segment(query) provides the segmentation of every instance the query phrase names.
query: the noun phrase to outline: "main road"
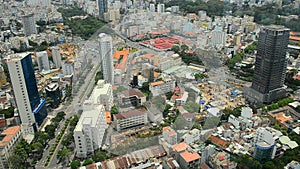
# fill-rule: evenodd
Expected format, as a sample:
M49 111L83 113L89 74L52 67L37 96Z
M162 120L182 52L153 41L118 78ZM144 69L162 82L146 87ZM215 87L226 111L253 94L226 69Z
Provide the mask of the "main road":
M85 79L83 83L80 87L75 96L73 93L73 99L70 101L66 101L66 103L55 110L50 114L55 115L56 115L57 112L64 111L66 114L65 120L73 116L78 113L78 110L80 110L83 103L89 93L93 88L95 83L94 82L95 77L100 68L99 64L95 60L94 58L89 58L95 61L91 64L94 64L93 68L89 70L85 69L83 75L85 75ZM55 143L56 139L55 137L54 139L50 140L48 144L51 146L43 153L43 156L41 160L37 163L35 167L36 169L53 168L61 168L57 163L57 153L62 147L61 143L58 144L49 163L48 167L45 167L45 164L47 157L49 154L50 147ZM57 129L55 133L55 136L59 136L58 135L61 131L64 125L64 121L63 121L59 123L59 127ZM86 54L94 51L92 50L88 50L87 49L87 53L83 53L90 57L95 56L90 54ZM97 45L93 45L94 50L98 50L98 46ZM88 48L91 48L90 43L88 43ZM68 129L66 129L66 132L68 132ZM75 81L74 84L76 83Z

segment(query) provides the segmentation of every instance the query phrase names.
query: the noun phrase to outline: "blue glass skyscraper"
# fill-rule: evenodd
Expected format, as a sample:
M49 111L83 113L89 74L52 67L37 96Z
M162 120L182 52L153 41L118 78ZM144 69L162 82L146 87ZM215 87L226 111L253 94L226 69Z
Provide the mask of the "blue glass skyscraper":
M37 86L32 60L31 53L21 53L15 54L10 56L10 58L7 63L11 79L14 94L19 114L22 124L26 130L23 131L30 133L34 133L37 129L43 122L47 115L47 110L45 104L45 99L40 98Z

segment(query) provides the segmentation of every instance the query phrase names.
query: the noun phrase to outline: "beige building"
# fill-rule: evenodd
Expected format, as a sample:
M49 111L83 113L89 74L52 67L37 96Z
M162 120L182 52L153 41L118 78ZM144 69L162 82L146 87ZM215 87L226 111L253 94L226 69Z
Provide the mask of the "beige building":
M21 136L21 127L19 126L13 126L15 127L10 127L3 131L0 136L0 154L1 152L0 161L0 169L5 169L9 168L8 165L9 165L7 160L13 151L14 148L17 142L20 140Z
M153 95L154 96L156 96L167 93L168 92L173 91L175 87L175 80L171 79L166 79L162 81L159 81L151 83L150 82L149 89Z
M148 118L147 116L148 112L146 109L142 108L143 109L137 109L133 110L123 113L115 114L114 116L114 120L116 124L116 129L119 131L124 129L128 129L129 128L138 126L143 125L148 123Z

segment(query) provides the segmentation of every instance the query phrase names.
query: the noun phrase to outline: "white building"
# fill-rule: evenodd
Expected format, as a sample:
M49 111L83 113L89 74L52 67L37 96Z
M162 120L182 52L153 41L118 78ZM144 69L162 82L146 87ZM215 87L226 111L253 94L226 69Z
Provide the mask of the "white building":
M8 158L11 156L15 146L18 142L22 136L21 135L21 127L19 126L13 126L15 127L10 127L5 130L1 133L0 142L0 156L1 154L0 161L0 169L4 169L9 168L8 165Z
M151 3L149 7L150 12L155 12L155 4Z
M107 125L105 117L105 110L103 105L99 105L89 110L84 110L74 130L74 137L76 148L76 156L80 158L85 158L89 155L94 153L95 150L100 148L102 146L102 142L105 131L107 127Z
M241 111L241 117L245 119L250 119L253 115L252 109L249 107L243 107Z
M207 110L208 114L207 112L207 117L219 117L221 115L220 110L219 108L214 107L212 108L208 108Z
M34 17L34 14L30 14L22 16L22 21L24 34L27 36L31 35L32 34L37 34L37 30Z
M50 6L51 5L50 0L28 0L27 3L28 5L34 7L39 5L40 6L45 6L43 7L47 6Z
M61 64L62 60L60 50L60 48L58 47L54 47L50 49L52 49L52 55L53 61L54 63L56 68L60 68L62 66L62 62Z
M267 145L271 146L276 144L276 142L283 134L279 131L273 128L267 127L259 127L256 131L253 141L253 143L254 145L263 143ZM273 159L275 156L277 147L275 145L274 147L273 152L271 158Z
M195 143L193 142L199 141L200 137L200 130L199 130L195 128L196 129L194 129L190 131L184 135L183 134L182 138L184 141L185 142L188 144Z
M160 13L164 13L165 11L165 5L163 4L157 4L157 12Z
M116 127L117 131L124 130L122 129L127 129L133 127L146 124L148 123L147 113L148 115L148 113L146 109L136 109L127 112L116 114L114 116L114 120L116 123Z
M223 31L222 30L220 27L216 27L212 32L211 45L215 47L223 47L225 45L226 39L226 33Z
M100 49L100 54L99 59L98 61L102 63L102 68L103 72L104 80L112 85L114 85L114 73L113 60L112 41L112 37L109 35L104 33L100 33L99 37Z
M173 145L177 144L177 135L176 131L169 126L165 127L164 126L162 134L164 139L169 145Z
M175 87L175 81L171 79L165 79L164 81L160 81L151 83L150 82L149 89L153 95L154 96L156 96L167 93L168 92L173 91Z
M38 67L40 72L45 71L51 70L50 69L50 67L48 55L46 51L41 51L43 52L38 52L37 51L36 56Z
M62 71L63 75L73 75L74 73L74 62L70 61L67 61L63 63L62 66Z
M171 6L171 12L174 13L178 13L179 11L179 6Z
M100 104L104 106L106 111L110 111L111 108L113 104L113 98L112 85L108 83L105 84L104 80L99 80L97 83L97 84L93 90L93 91L90 97L86 102L87 102L91 103L95 105L99 105Z

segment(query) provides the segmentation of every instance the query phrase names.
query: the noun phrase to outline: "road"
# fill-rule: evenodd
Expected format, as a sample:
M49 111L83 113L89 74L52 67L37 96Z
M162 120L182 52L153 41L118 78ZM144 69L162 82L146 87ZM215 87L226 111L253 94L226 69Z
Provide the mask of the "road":
M50 113L48 113L55 116L57 112L64 111L66 114L65 120L73 116L78 113L78 109L79 111L83 102L87 96L89 92L93 89L95 76L97 72L100 68L100 66L98 66L98 62L93 62L94 66L91 70L85 69L83 70L88 73L86 74L84 82L79 89L77 93L73 97L72 101L68 101L61 106ZM89 47L83 47L84 50L85 48L85 52L81 53L79 57L83 57L84 54L87 58L87 59L91 59L95 60L94 57L95 57L95 53L98 49L98 43L88 41L88 42L84 45ZM55 142L57 138L53 138L55 139L50 140L48 144L50 145L48 149L44 151L42 159L35 165L36 169L43 169L47 167L44 166L51 147ZM60 168L58 164L57 165L57 160L56 156L58 151L62 148L62 146L59 142L59 144L54 152L53 158L49 163L48 167L47 168ZM63 121L59 123L59 127L57 129L55 133L55 136L59 136L58 135L61 131L64 125L64 121ZM76 82L72 83L76 85ZM84 72L83 75L85 75Z

